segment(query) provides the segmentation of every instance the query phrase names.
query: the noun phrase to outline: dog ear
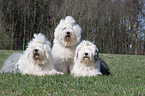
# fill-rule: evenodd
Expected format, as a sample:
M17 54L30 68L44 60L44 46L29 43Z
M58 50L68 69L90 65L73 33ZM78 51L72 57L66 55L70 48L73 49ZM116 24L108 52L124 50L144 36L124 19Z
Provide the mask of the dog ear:
M73 31L74 29L77 37L77 40L78 42L81 41L81 36L82 28L77 24L76 23L73 27Z
M29 48L27 48L24 52L25 56L29 59L33 58L32 57L32 50Z
M47 58L48 60L49 58L49 53L47 51L45 54Z
M61 37L59 33L59 31L60 33L62 29L61 29L64 22L64 19L61 19L59 23L55 29L55 30L54 34L55 38L60 38Z
M47 59L49 59L51 57L49 56L50 52L48 46L49 45L45 46L47 45L43 46L43 47L45 51L44 52L46 53L44 53Z
M78 58L78 51L76 51L75 54L75 58Z
M98 48L96 48L94 58L95 61L98 61L99 59L99 52Z
M81 49L79 46L76 50L75 55L76 58L78 58L78 53Z
M76 58L78 58L78 54L77 52Z

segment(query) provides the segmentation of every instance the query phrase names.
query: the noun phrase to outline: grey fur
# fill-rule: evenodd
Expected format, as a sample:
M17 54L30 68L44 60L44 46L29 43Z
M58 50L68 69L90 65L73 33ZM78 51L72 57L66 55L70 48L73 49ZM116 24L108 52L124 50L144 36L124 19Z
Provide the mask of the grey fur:
M6 72L13 72L14 73L19 72L17 67L16 64L22 55L22 53L14 53L8 57L9 58L4 61L6 62L4 62L2 67L0 71L1 73Z
M101 58L99 58L100 62L100 70L103 75L110 75L111 74L108 66L106 62Z

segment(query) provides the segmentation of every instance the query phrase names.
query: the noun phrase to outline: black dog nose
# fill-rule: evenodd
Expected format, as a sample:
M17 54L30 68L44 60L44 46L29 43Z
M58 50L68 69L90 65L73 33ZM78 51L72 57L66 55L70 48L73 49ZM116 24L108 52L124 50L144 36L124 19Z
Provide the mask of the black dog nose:
M70 33L70 32L66 32L68 36Z
M88 53L85 53L85 55L88 55Z
M38 52L38 49L35 49L34 52Z

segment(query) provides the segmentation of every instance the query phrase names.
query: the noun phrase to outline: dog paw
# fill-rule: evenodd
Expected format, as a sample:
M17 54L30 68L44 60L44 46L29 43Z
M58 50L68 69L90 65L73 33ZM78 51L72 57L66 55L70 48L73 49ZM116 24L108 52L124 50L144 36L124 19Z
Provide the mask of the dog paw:
M63 75L65 73L61 72L57 72L57 74Z
M97 72L96 75L102 75L102 73L101 72Z

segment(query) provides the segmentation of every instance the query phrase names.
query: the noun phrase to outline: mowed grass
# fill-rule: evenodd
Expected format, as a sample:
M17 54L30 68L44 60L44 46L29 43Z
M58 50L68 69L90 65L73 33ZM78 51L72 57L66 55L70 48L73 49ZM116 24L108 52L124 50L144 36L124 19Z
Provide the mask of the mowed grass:
M137 55L126 55L106 54L100 54L100 57L104 59L108 64L109 67L112 74L113 75L107 76L86 77L78 77L76 78L70 75L66 74L62 75L46 76L44 76L22 75L18 73L17 74L9 73L0 73L0 96L5 96L3 95L12 96L16 95L31 96L42 96L53 95L74 96L72 95L79 96L145 96L145 56ZM11 54L18 51L9 51L1 50L0 53L0 66L2 66L2 64L7 57Z

